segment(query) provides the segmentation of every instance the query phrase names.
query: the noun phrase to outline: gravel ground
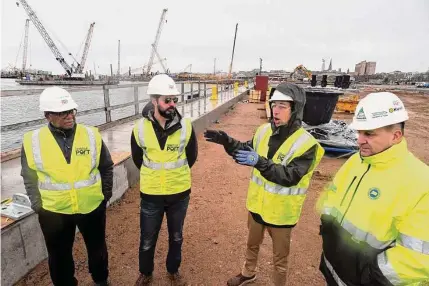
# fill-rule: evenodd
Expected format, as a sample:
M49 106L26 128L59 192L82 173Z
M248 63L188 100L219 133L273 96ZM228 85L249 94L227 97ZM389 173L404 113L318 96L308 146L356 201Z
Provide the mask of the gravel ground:
M245 200L251 168L238 165L229 157L219 145L206 143L201 133L198 137L199 149L199 158L192 170L193 186L190 204L185 224L184 235L183 258L181 272L188 279L189 285L226 285L226 280L239 272L243 263L245 247L247 237ZM321 242L318 232L319 219L315 211L315 202L322 187L328 182L345 160L324 158L314 175L300 221L293 231L291 249L289 260L289 285L326 285L318 269L321 250ZM124 195L123 199L107 210L107 237L109 252L110 278L113 285L133 285L138 276L139 210L139 191L136 185ZM406 133L411 151L424 162L429 163L429 145L425 144L429 139L427 129L429 102L427 97L401 95L410 113L411 120L406 127ZM239 103L236 107L224 116L210 128L224 130L231 136L243 141L251 138L257 126L266 121L260 117L265 111L259 110L264 105ZM157 246L155 261L155 285L168 285L165 276L165 262L167 250L167 239L166 224L164 220ZM259 269L257 281L253 285L270 285L270 274L272 267L272 246L270 237L266 235L259 255ZM80 233L75 240L74 253L77 277L81 285L92 285L86 262L86 251ZM16 285L51 285L46 261L45 260ZM345 119L350 119L352 115L342 114L334 117Z

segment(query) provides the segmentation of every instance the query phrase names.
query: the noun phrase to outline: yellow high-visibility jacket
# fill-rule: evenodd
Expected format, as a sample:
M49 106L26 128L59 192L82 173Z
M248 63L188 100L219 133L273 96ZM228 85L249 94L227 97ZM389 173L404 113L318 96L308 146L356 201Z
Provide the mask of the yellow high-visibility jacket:
M43 209L57 213L68 214L87 214L97 208L104 199L100 174L98 168L100 160L102 141L102 137L96 128L77 124L72 149L70 164L67 164L66 160L56 140L47 126L29 132L24 135L23 144L29 168L36 171L38 179L38 186L42 201L42 205Z
M359 154L353 155L341 168L318 201L318 209L321 213L321 233L323 240L323 251L320 268L328 281L335 280L338 285L408 285L429 280L429 167L419 160L408 151L405 139L400 143L374 156L360 158Z

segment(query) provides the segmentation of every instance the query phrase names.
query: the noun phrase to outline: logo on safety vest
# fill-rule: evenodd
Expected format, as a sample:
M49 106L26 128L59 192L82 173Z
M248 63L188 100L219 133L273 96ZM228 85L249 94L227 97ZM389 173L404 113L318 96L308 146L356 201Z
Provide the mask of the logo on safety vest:
M356 117L356 119L361 120L366 120L366 117L362 106L361 108L357 114Z
M277 158L279 161L283 161L285 157L285 154L281 153L280 153Z
M179 145L169 144L167 146L167 151L176 152L179 150Z
M381 193L380 194L380 190L377 188L372 188L370 189L369 189L368 193L368 197L373 200L375 200L379 198Z
M78 156L82 156L89 155L90 153L90 149L86 148L88 147L85 147L81 148L76 148L76 155Z

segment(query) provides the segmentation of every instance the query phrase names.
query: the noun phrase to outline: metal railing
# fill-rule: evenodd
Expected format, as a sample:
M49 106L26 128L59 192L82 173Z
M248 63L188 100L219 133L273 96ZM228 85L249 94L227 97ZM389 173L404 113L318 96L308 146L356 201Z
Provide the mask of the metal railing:
M106 124L113 122L111 112L114 110L130 106L135 106L134 115L119 119L114 121L122 120L140 115L140 104L149 102L150 98L144 99L139 99L139 89L149 84L147 83L140 83L141 84L106 85L97 87L79 88L67 88L68 91L73 92L78 92L96 90L103 90L104 100L104 107L90 109L77 112L77 116L80 116L104 112ZM227 84L220 82L215 83L211 82L200 82L186 82L186 84L190 84L190 91L185 92L185 82L178 83L181 87L180 101L178 102L177 107L182 107L182 114L184 111L184 106L187 104L191 104L191 117L193 117L193 111L192 104L200 99L204 99L204 105L206 99L211 93L206 92L212 88L208 88L207 85L216 85L219 93L233 88L233 84ZM126 103L114 105L110 105L110 91L117 89L124 89L126 88L133 88L134 96L134 100ZM38 119L1 126L1 132L12 131L28 127L36 126L46 122L45 118ZM18 90L2 91L2 96L10 96L31 95L40 94L44 89L32 89L30 90ZM194 84L198 84L198 88L194 90ZM237 80L238 83L243 83L244 81Z

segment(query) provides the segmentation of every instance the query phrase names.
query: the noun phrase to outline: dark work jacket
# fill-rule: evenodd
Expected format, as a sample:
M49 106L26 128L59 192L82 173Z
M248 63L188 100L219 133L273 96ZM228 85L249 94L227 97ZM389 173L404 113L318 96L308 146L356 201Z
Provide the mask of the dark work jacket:
M38 187L38 179L36 171L29 168L24 147L22 144L21 153L21 167L22 165L21 175L23 178L26 191L30 199L32 205L32 209L37 213L42 207L42 202L40 193ZM102 144L98 169L100 173L102 184L102 192L106 202L111 199L113 184L113 170L114 164L107 146L106 146L102 140ZM65 160L70 165L72 147L73 145L76 128L76 123L73 128L69 130L63 130L56 128L50 124L48 126L63 153Z
M281 84L275 88L279 91L289 95L295 100L292 106L292 110L291 117L287 125L277 127L271 122L271 127L273 131L268 143L269 147L267 158L260 156L257 163L254 167L258 170L265 179L279 185L286 187L295 186L308 172L316 157L317 148L316 144L300 156L295 158L285 166L273 162L272 158L280 147L294 132L300 128L302 124L303 108L305 104L305 91L301 88L292 84ZM227 153L231 155L237 150L242 149L247 145L254 149L253 143L253 139L246 142L241 142L230 137L228 143L224 146ZM292 227L295 225L273 225L265 222L259 214L251 213L253 218L256 222L272 227ZM275 89L270 92L273 93Z
M144 108L142 113L143 117L151 121L161 149L164 150L168 136L172 135L173 133L182 128L180 121L182 118L176 109L176 115L174 119L166 121L165 130L153 116L154 112L153 105L150 103ZM196 136L193 128L192 128L190 140L186 146L185 151L190 169L196 161L198 154L198 148ZM140 196L146 200L161 202L167 200L171 202L182 198L190 194L191 189L189 189L177 194L167 195L151 195L140 192ZM143 151L137 143L133 132L131 135L131 151L133 160L137 168L140 169L143 161Z

